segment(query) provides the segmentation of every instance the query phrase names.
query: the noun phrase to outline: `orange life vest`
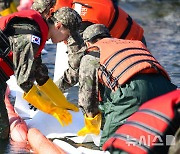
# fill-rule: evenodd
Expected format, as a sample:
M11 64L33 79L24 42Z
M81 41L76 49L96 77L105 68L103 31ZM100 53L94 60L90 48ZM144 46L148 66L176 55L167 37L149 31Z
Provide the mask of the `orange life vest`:
M56 3L53 9L55 10L53 11L55 11L62 7L68 7L72 8L72 1L74 0L56 0Z
M55 10L59 8L59 7L66 6L71 7L79 13L82 18L83 21L87 21L98 24L103 24L108 27L112 36L113 37L122 39L135 40L140 40L141 42L143 35L144 31L142 27L135 22L128 14L119 7L113 5L112 1L110 0L97 0L99 1L91 0L69 0L65 2L65 0L58 0L56 3Z
M98 72L99 80L108 87L112 89L112 90L116 90L117 89L119 85L124 85L130 78L139 73L156 73L160 72L166 77L169 79L169 77L167 73L154 57L152 55L141 41L137 41L125 40L113 38L105 38L101 40L92 45L94 46L98 48L99 48L100 54L100 67Z
M129 117L125 123L121 126L118 129L115 133L111 138L107 140L103 146L103 150L108 150L111 152L116 149L117 150L122 150L130 154L135 153L139 154L156 153L168 153L168 149L171 144L173 144L172 139L174 139L174 135L180 125L179 114L177 111L180 107L180 90L175 90L173 91L153 99L143 104L139 109L139 110Z
M47 39L48 33L48 27L46 23L43 19L41 15L36 11L32 10L23 10L25 11L16 12L7 16L1 17L0 20L0 29L3 31L11 20L15 17L22 18L28 18L32 20L36 21L40 28L41 34L41 40L39 49L35 57L39 56L39 55L44 47L45 44ZM10 76L14 74L13 64L12 60L13 58L13 54L11 51L6 57L0 58L0 80L2 81L6 81L8 80Z
M121 8L114 5L113 4L111 0L97 0L99 1L91 0L73 0L73 6L72 6L81 16L83 21L87 21L99 24L103 24L108 27L112 36L113 37L123 39L136 40L140 40L141 42L143 35L144 32L142 28L124 11Z

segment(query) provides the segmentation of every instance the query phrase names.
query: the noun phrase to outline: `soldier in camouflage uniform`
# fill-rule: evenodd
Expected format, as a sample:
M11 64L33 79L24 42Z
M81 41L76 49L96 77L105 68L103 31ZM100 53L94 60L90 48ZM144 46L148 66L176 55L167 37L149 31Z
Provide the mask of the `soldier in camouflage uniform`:
M84 51L86 47L84 44L82 37L78 31L74 31L74 28L76 27L73 27L71 22L67 23L66 18L70 19L78 15L77 14L77 13L73 11L69 7L69 9L66 7L61 15L63 17L61 22L63 23L70 28L70 31L71 35L67 38L69 39L63 41L67 41L67 47L68 55L69 61L68 59L69 64L69 68L65 71L63 77L56 82L57 86L63 91L64 91L69 88L76 84L78 81L78 73L80 61L81 57L84 55ZM47 5L48 1L44 0L35 0L31 8L43 14L44 11L41 11L44 9L40 9ZM52 7L48 7L48 9L46 9L47 13L46 14L50 15L52 12ZM78 20L77 21L78 23Z
M63 76L56 82L57 86L63 91L64 91L69 88L76 84L78 81L78 75L80 60L83 55L86 48L86 47L84 44L82 37L78 31L74 31L74 29L71 23L66 23L66 18L70 19L77 15L78 14L71 10L72 9L67 9L66 7L65 12L61 15L65 18L62 18L62 22L65 25L69 26L71 35L69 36L67 40L63 40L68 42L67 43L68 59L69 68L65 71ZM35 0L32 6L32 9L39 11L42 15L43 13L43 12L41 8L44 8L44 6L47 6L48 1L44 0ZM47 7L49 8L45 10L49 13L48 14L49 16L52 12L52 8L51 7Z
M62 77L56 81L56 85L63 91L64 91L78 83L79 79L79 67L81 58L84 56L84 52L86 48L86 47L82 38L82 33L86 27L93 24L92 22L87 21L83 21L79 29L79 32L80 33L71 31L71 35L67 40L67 47L68 61L68 65L69 65L68 69L64 71L64 73ZM46 1L44 0L35 0L32 8L38 11L39 7L45 5ZM63 15L67 18L71 18L71 11L69 14L68 10L69 11L68 9L67 12ZM115 4L115 3L117 4L116 0L112 2ZM37 4L37 8L36 6ZM52 11L52 8L51 9Z
M103 128L100 145L102 146L103 144L129 116L135 112L142 103L150 99L178 88L174 85L161 74L160 73L154 74L146 74L140 73L135 75L126 82L125 85L117 87L117 90L113 91L100 81L103 80L98 76L98 72L100 65L100 56L101 52L99 48L93 48L94 44L95 43L105 38L111 40L115 39L110 39L110 35L108 29L104 25L98 24L94 24L85 29L83 33L83 38L88 46L93 45L87 50L87 54L83 56L81 60L79 72L79 106L84 109L85 115L85 127L78 132L78 135L85 135L91 133L98 134L100 129L101 115L100 110L103 114L105 119L105 124ZM104 43L105 48L109 46L109 43ZM101 97L99 98L99 92ZM136 42L141 42L139 41L133 41ZM129 40L126 41L129 42Z
M68 40L67 46L68 62L69 67L64 72L63 76L60 77L56 82L56 83L59 88L60 89L64 91L69 88L76 84L79 80L77 79L79 78L78 75L80 61L84 54L86 47L81 37L78 37L78 35L74 35L73 37L69 37ZM79 32L80 32L80 36L82 36L82 33L85 29L87 27L90 25L94 24L93 15L92 16L92 20L87 20L88 17L85 16L85 18L82 23ZM73 4L76 4L76 1L71 1L73 2L68 1L66 2L62 2L62 6L65 5L69 5L70 2L71 6L68 7L72 7ZM112 0L116 9L118 2L117 0ZM86 1L85 2L81 1L82 2L77 2L78 5L78 3L83 6L82 7L86 5ZM142 41L146 44L145 41L144 36ZM92 6L90 6L88 7L92 7L94 9L93 3ZM61 4L61 0L59 0L59 4ZM80 14L82 18L83 18L83 14ZM57 1L56 3L58 3L58 0ZM111 27L110 29L112 30ZM88 6L88 3L87 5ZM88 10L89 8L87 9ZM96 21L96 18L95 19Z
M71 34L67 40L67 44L68 60L69 67L64 73L64 74L60 80L56 82L56 83L60 89L64 91L69 88L76 84L78 81L78 74L79 70L80 60L84 55L84 52L86 48L86 46L84 45L82 37L80 35L79 31L75 30L76 27L73 27L71 23L72 22L68 23L67 22L65 19L66 18L70 19L74 16L76 16L79 14L77 13L74 14L74 10L72 13L72 9L68 8L70 9L66 9L63 14L60 15L64 16L63 20L61 22L69 27L70 31Z
M78 24L80 20L79 17L80 17L78 13L70 8L66 7L63 8L65 9L60 9L63 11L60 13L62 18L61 22L70 30L70 35L67 40L67 46L68 56L69 60L68 61L69 67L64 73L63 77L56 83L61 90L64 91L69 88L76 84L78 81L78 74L79 70L80 60L84 55L84 50L85 52L86 47L83 43L83 41L82 37L81 37L77 27L76 28L74 24L71 24L75 22L78 23L75 25L81 26L81 24ZM72 19L76 17L78 17L76 21L72 21L74 20ZM66 18L67 18L72 22L67 22Z
M48 70L46 66L42 62L41 55L40 53L47 39L51 38L53 43L57 43L69 37L71 31L66 23L60 21L69 20L62 16L64 9L62 8L56 12L53 16L46 21L41 16L37 11L31 10L21 11L11 15L4 17L0 18L0 27L1 31L0 40L0 82L0 139L7 139L9 132L9 124L7 112L5 107L4 98L6 87L6 81L10 78L8 77L14 73L18 84L24 92L24 99L25 99L34 106L42 111L52 115L59 120L62 125L71 123L72 118L70 114L66 109L70 109L78 112L78 108L66 100L63 95L51 80L48 75ZM71 23L74 31L78 27L81 22L80 16L75 17L71 20L66 22ZM34 85L34 81L37 81L38 87ZM54 91L56 91L57 95L58 96L54 96ZM48 31L43 32L44 29ZM43 93L47 94L45 97ZM4 65L5 62L8 65ZM13 52L8 52L11 50ZM6 66L8 68L3 68Z

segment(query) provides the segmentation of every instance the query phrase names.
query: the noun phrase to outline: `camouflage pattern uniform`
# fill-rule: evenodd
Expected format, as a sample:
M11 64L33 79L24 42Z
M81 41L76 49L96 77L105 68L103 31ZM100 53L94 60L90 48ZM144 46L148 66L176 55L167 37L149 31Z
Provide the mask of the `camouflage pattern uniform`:
M98 107L99 103L98 96L98 87L103 86L98 82L98 78L97 74L100 63L99 65L100 57L99 50L93 50L95 51L86 54L81 60L79 71L79 98L78 103L79 101L79 106L83 109L84 113L92 115L94 117L99 111ZM102 32L104 37L110 37L109 30L103 25L102 25L98 27L98 25L94 24L95 25L90 25L95 28L94 29L90 28L90 30L85 30L83 33L83 40L86 41L90 38L94 38L92 37L98 35Z
M56 85L63 91L64 91L69 88L73 86L78 83L79 79L79 67L81 59L84 55L84 52L86 48L87 47L83 45L83 42L82 37L76 35L76 37L74 34L73 38L71 35L68 39L67 42L67 47L68 61L68 65L69 65L68 69L64 71L64 73L62 77L56 81ZM79 41L78 42L76 41L75 40L75 39ZM78 35L80 35L79 33Z
M65 8L61 10L62 12L60 13L59 11L59 18L63 25L69 29L71 34L67 41L67 46L68 60L69 68L65 71L63 76L57 81L56 80L56 85L63 91L71 87L77 83L79 78L79 67L81 58L84 56L84 52L86 48L86 46L85 46L82 38L81 35L78 30L81 25L81 18L77 12L67 7L63 7ZM76 21L71 21L72 17L75 17L73 16L77 16ZM72 25L72 23L76 23L76 26ZM67 19L69 20L66 20Z
M9 36L10 42L12 48L13 54L13 60L15 72L15 75L17 80L17 84L26 92L28 92L31 88L33 86L35 78L36 80L37 80L38 84L42 85L47 81L48 77L48 72L47 68L42 62L41 56L37 57L39 58L34 58L39 48L39 45L32 42L31 41L32 34L21 34L19 35ZM41 38L41 33L39 28L37 24L32 22L31 20L23 21L22 22L22 18L20 21L14 22L8 27L12 27L12 29L16 29L17 28L22 29L26 29L34 31L37 35L35 35ZM33 76L35 77L34 79Z
M55 5L56 1L57 0L34 0L32 5L32 9L36 10L37 11L42 14L43 12L47 10L48 13L49 11L49 9Z
M98 104L105 120L105 124L104 125L100 143L101 147L107 139L118 129L120 125L122 125L129 116L135 112L136 112L140 105L150 99L156 97L165 93L173 90L178 88L160 74L154 74L156 75L148 74L139 74L135 76L123 86L118 88L114 93L112 90L98 82L99 81L97 72L98 72L100 52L99 49L92 48L90 52L85 55L81 60L79 74L79 104L84 110L86 114L94 115L98 113ZM101 34L101 38L108 37L107 32L108 30L103 25L99 26L99 24L95 24L90 26L84 31L83 36L84 40L90 39L94 37L95 39L100 38L98 34ZM102 101L98 101L98 91L102 99Z
M68 41L67 46L68 62L69 66L67 70L65 70L63 76L62 76L56 81L56 85L63 91L71 87L77 83L78 83L79 79L78 74L79 76L79 66L81 59L83 56L86 49L86 46L85 46L81 37L83 32L86 28L94 23L87 21L83 21L80 28L79 27L80 36L76 35L73 36L75 37L69 37ZM112 0L113 4L116 6L118 5L118 1L116 0ZM146 46L146 42L144 36L143 37L142 41Z
M7 29L4 33L8 36L10 43L11 48L13 52L14 76L15 75L17 82L17 83L26 93L30 90L33 85L35 80L36 80L39 85L43 85L48 79L48 70L47 68L42 62L41 56L37 57L39 58L34 58L39 48L39 45L31 42L31 38L32 34L24 34L14 35L7 33L9 32L13 32L16 28L20 29L31 30L35 33L39 35L36 35L41 38L41 34L40 32L39 25L31 20L27 19L18 19L12 21L7 25ZM6 83L1 82L0 87L0 139L4 139L8 137L9 131L9 123L7 111L5 107L4 98L6 87ZM41 13L42 13L46 10L48 6L51 7L55 4L55 0L35 0L35 4L37 5L33 5L34 9L35 9ZM3 4L4 6L4 1Z
M65 71L63 76L57 81L56 80L56 85L63 91L64 91L69 88L76 84L78 81L79 76L78 75L79 70L80 60L84 54L85 48L86 48L83 42L83 40L79 32L75 29L78 29L80 25L81 19L81 17L76 12L71 9L67 7L63 7L65 8L60 12L56 12L59 17L60 20L63 24L65 26L71 31L71 36L68 38L67 43L67 49L69 68ZM45 1L47 0L35 0L32 6L32 9L36 10L41 13L43 13L45 7L49 6L49 1L51 0ZM76 21L71 21L72 17L75 17L73 16L77 16ZM77 23L76 26L72 25L73 22ZM68 19L68 20L65 19L69 18Z
M41 33L39 27L39 26L36 22L29 19L16 18L15 20L12 20L8 23L7 28L4 32L9 39L10 45L13 52L14 76L15 75L17 82L17 84L27 93L33 86L35 79L39 85L43 85L48 79L48 71L47 67L43 64L42 63L41 56L37 57L39 58L34 58L39 48L38 44L32 42L31 39L32 34L31 33L27 34L23 34L15 35L12 33L16 28L24 30L29 30L34 32L35 33L32 33L41 38ZM6 83L1 83L0 90L3 89L3 91L1 91L0 100L0 131L0 138L7 138L7 137L9 130L9 121L7 117L7 112L5 108L4 100L4 96L5 88L2 87L6 87Z

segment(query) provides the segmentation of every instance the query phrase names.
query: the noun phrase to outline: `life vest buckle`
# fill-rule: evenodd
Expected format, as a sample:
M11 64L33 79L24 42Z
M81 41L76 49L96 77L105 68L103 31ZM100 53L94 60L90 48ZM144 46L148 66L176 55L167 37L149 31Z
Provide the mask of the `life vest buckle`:
M108 83L109 83L109 87L113 90L114 90L116 89L114 88L119 86L118 80L115 76L114 78L111 74L111 78Z
M154 68L157 73L160 74L161 72L159 68L151 61L147 61L151 64L151 68Z
M112 73L106 69L106 66L102 65L101 64L99 68L101 71L103 76L104 75L107 79L111 79L112 77Z
M117 78L112 76L112 71L107 70L106 67L107 66L101 65L100 65L99 69L100 69L102 73L102 77L104 74L106 80L105 82L103 78L102 78L103 82L108 85L109 88L114 89L115 89L116 86L118 86L118 79Z

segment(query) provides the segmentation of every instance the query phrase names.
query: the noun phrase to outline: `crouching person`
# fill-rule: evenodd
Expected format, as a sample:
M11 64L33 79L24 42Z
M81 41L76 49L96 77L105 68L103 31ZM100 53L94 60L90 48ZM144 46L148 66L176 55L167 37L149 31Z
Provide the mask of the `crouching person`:
M35 107L44 112L50 114L56 118L63 126L69 124L72 120L72 115L66 110L69 109L74 111L78 111L78 108L74 105L68 102L61 91L57 87L53 82L48 75L48 70L45 64L42 63L41 52L44 47L46 40L51 38L52 42L55 43L62 41L67 38L68 38L70 34L70 30L61 23L61 19L62 17L65 21L64 17L60 16L61 10L56 12L52 18L44 19L39 12L32 10L25 10L0 18L0 139L4 139L8 138L9 132L9 123L7 113L4 102L4 97L6 89L6 82L10 76L14 74L16 78L18 85L23 89L24 93L23 98ZM69 21L67 17L67 22L71 22L72 25L76 27L80 24L81 20L80 16L77 17L73 16ZM37 85L33 83L36 81Z
M99 24L95 24L90 26L84 31L83 36L87 46L86 55L81 59L79 74L79 106L83 109L85 121L85 127L78 132L78 135L85 135L90 133L99 134L101 125L101 119L102 115L105 120L100 143L101 147L107 139L112 136L117 129L123 124L124 124L127 118L137 111L139 107L145 102L153 98L171 91L177 88L174 84L172 84L166 71L152 55L141 41L126 40L111 38L109 31L104 25Z

